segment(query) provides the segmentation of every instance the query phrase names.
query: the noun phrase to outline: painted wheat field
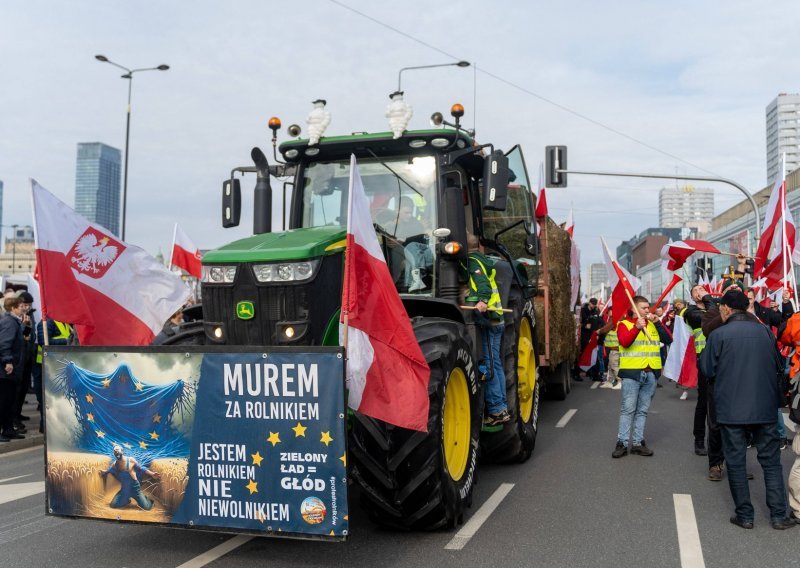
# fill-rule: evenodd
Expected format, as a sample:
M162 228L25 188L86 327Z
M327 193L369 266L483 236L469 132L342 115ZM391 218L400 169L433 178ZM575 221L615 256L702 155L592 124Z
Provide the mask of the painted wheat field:
M132 499L126 507L113 508L108 504L120 489L120 485L112 475L107 476L105 483L100 473L107 470L113 458L97 454L72 452L48 452L47 469L48 500L51 513L95 518L164 523L169 522L183 499L188 479L187 472L188 460L183 458L166 458L155 460L149 465L149 469L160 474L159 481L145 475L141 481L142 491L154 502L151 511L142 510Z

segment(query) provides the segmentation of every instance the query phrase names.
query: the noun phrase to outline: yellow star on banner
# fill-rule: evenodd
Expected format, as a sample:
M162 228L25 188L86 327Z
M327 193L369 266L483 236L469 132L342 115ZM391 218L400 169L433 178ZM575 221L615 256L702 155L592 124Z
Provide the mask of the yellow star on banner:
M87 413L87 417L86 415L87 420L91 422L94 421L94 417L92 413Z
M335 536L335 534L333 530L331 530L329 534L331 536Z
M268 442L272 443L273 447L277 445L277 443L280 443L281 441L279 437L279 433L270 432L270 435L267 440Z
M343 456L340 457L339 460L342 461L345 466L346 466L346 453L344 453Z
M104 438L105 434L103 431L98 430L96 433L97 437L102 438L100 439Z
M251 454L252 459L253 461L253 465L259 466L260 467L262 460L263 462L263 458L264 457L260 456L260 452L257 451L255 454Z
M349 521L349 515L345 515L343 518L343 520Z
M298 422L296 427L292 428L292 429L295 433L296 438L297 437L305 437L305 432L307 428L308 427L301 426L303 425L299 422Z
M145 449L147 449L147 445L144 441L140 441L139 444L140 448Z
M131 449L133 446L128 443L123 443L123 446L128 449Z
M87 394L85 397L86 401L91 404L93 404L93 398L91 394Z
M111 380L108 378L107 378L102 381L102 383L104 388L108 388L110 386Z
M257 486L257 482L251 479L249 482L246 486L246 487L250 492L251 496L254 493L258 492Z
M142 391L143 387L143 384L140 382L136 382L135 385L135 390L138 391Z
M155 414L153 417L152 421L155 423L160 423L161 419L161 417L159 414Z
M260 521L263 524L266 519L266 515L263 513L259 511L256 514L256 519Z
M153 431L149 433L151 439L157 441L159 438L159 434L155 431Z
M328 444L333 441L333 439L330 435L329 431L325 432L322 432L320 442L325 444L326 446L330 445Z

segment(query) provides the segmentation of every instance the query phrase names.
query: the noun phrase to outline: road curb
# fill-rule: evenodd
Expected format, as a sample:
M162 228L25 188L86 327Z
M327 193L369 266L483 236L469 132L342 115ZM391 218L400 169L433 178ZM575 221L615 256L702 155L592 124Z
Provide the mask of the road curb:
M44 435L37 433L33 434L27 432L24 439L14 440L0 445L0 455L27 448L44 445Z

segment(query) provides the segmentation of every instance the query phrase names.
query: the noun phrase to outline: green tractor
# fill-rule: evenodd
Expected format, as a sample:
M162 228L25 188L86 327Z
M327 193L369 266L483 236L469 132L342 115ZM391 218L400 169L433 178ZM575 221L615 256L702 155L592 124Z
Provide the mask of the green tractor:
M262 346L337 346L346 236L350 155L356 156L377 233L386 261L431 371L429 387L430 407L427 433L404 430L353 411L349 424L349 473L359 485L363 505L376 523L405 529L430 530L462 523L464 510L470 505L479 461L522 462L530 457L536 440L540 395L533 301L536 292L537 241L534 230L533 201L522 151L518 146L505 154L488 144L479 145L457 122L463 111L454 106L455 124L430 130L408 131L397 139L389 132L321 138L315 145L298 138L272 147L276 163L271 165L257 147L252 152L254 166L236 168L223 186L223 226L239 225L242 193L234 172L256 172L254 235L209 252L203 257L202 318L185 326L172 343ZM503 352L510 423L491 427L483 427L483 388L477 368L482 342L470 309L463 309L467 232L479 236L488 253L497 257L498 281L506 315ZM283 184L285 230L272 232L272 192L270 178L291 179ZM276 133L280 123L275 118L270 125ZM297 136L299 127L290 127L290 134Z

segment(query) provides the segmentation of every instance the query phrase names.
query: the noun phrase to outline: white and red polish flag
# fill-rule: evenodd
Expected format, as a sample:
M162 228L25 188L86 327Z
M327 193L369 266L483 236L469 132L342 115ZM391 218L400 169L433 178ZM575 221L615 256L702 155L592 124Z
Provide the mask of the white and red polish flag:
M535 215L536 219L544 219L548 214L548 210L546 198L544 171L544 164L540 162L539 184L538 182L539 188L538 195L536 200Z
M118 240L106 229L85 219L37 183L31 180L35 243L43 316L75 325L81 345L148 345L162 328L164 322L184 304L191 293L180 279L142 249Z
M767 207L761 236L754 263L754 278L765 276L772 282L780 281L784 279L787 268L792 266L792 258L796 249L796 234L794 221L790 211L786 206L785 193L785 179L778 179L773 187ZM772 261L767 266L766 262L768 259Z
M340 342L347 350L347 384L349 391L349 406L361 413L394 425L418 431L427 431L429 406L428 389L430 370L414 334L409 318L394 284L374 230L369 205L358 170L356 159L354 154L351 161L346 255L342 302L342 323L340 327Z
M565 229L569 236L573 238L574 228L574 223L573 210L571 207L568 216L565 223Z
M689 388L697 388L698 381L697 358L694 345L694 339L691 329L682 316L676 314L673 329L673 342L670 347L662 374L669 379L675 381L680 385Z
M604 239L601 236L601 241L603 248L604 258L606 265L609 278L609 285L612 291L610 304L612 304L611 314L612 320L615 324L625 317L628 311L631 310L631 302L633 297L641 285L641 281L632 275L613 258Z
M177 266L196 278L200 279L202 275L201 255L199 250L176 222L174 230L173 243L170 263L170 267Z
M660 256L665 263L665 268L670 271L675 271L681 268L685 263L689 256L698 251L715 254L720 254L720 251L709 242L695 239L696 240L686 240L668 243L663 246L660 252Z
M584 371L588 371L597 363L599 347L597 331L593 331L587 344L580 356L578 362L578 367Z

